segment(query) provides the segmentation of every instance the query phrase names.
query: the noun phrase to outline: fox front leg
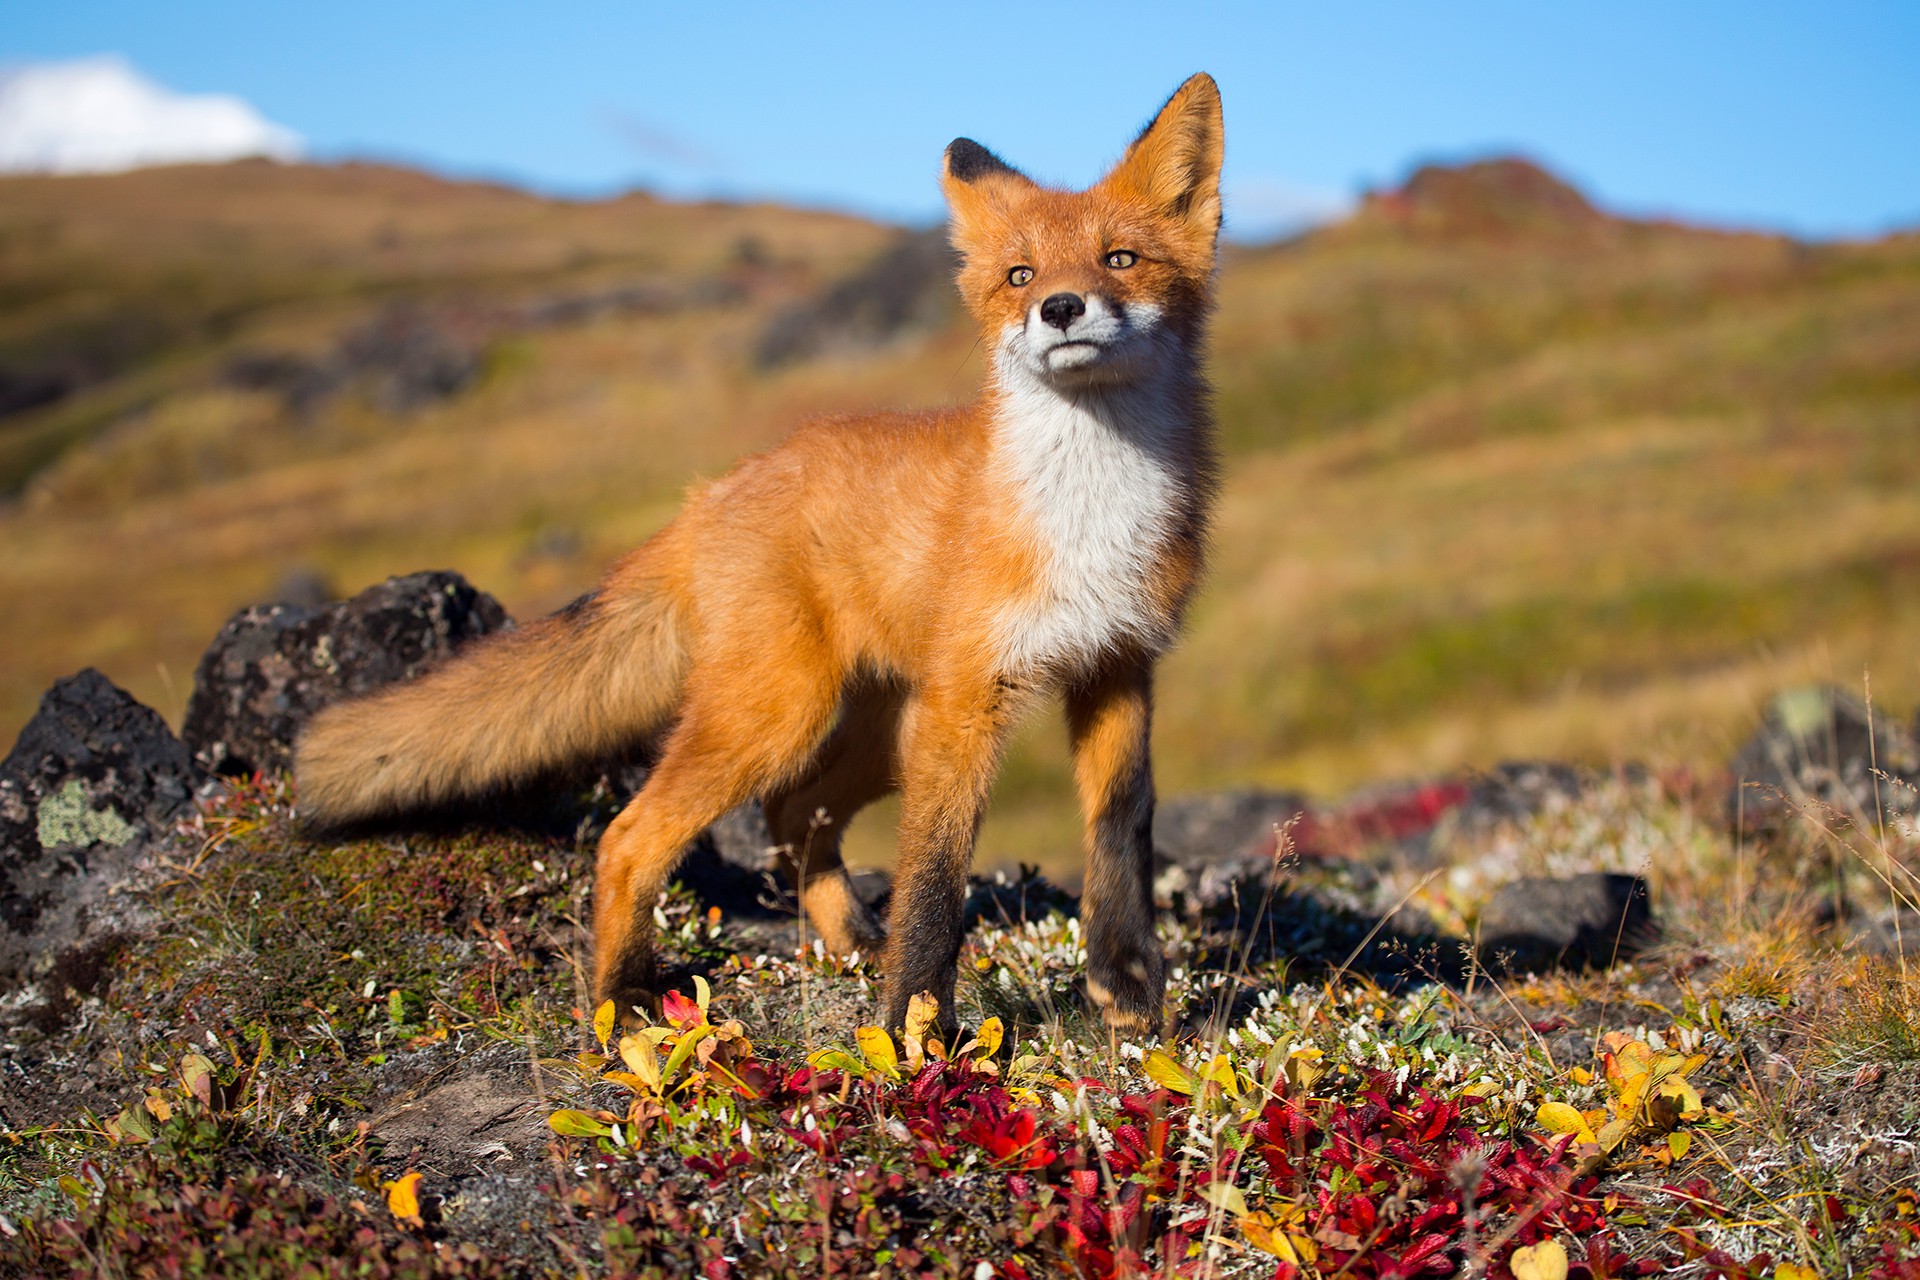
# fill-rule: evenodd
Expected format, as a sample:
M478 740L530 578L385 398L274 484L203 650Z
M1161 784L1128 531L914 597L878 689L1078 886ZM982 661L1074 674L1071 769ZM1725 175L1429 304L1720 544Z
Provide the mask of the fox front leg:
M1151 667L1145 660L1117 664L1067 694L1067 711L1076 782L1085 821L1085 884L1081 906L1089 963L1088 992L1110 1029L1127 1034L1152 1034L1161 1026L1166 964L1156 935L1151 889L1153 786L1150 761Z
M963 934L963 909L972 854L991 783L1011 724L1029 702L1028 692L988 678L917 694L907 708L901 736L902 809L898 868L891 899L886 956L884 1008L887 1029L901 1028L913 996L928 991L939 1001L938 1027L950 1045L959 1026L954 1001L957 962Z

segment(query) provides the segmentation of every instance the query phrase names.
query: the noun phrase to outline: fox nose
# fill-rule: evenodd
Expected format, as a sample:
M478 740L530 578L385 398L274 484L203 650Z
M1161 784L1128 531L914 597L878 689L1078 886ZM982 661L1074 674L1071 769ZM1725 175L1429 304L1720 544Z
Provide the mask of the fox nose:
M1082 296L1068 292L1060 292L1045 298L1040 307L1040 314L1044 323L1064 331L1069 328L1073 321L1086 313L1086 306Z

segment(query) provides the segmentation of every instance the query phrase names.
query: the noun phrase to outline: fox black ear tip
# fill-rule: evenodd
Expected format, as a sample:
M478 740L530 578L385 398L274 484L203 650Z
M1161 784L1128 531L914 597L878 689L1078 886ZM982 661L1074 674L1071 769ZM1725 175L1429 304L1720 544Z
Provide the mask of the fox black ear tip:
M1017 171L984 146L968 138L962 137L952 141L945 150L946 169L949 175L963 182L970 182L991 173L1013 174Z

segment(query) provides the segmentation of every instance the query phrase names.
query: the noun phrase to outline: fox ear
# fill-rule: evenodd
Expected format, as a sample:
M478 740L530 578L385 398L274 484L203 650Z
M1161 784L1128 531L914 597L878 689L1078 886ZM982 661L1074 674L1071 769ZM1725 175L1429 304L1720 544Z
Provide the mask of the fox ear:
M1002 219L1002 198L1014 189L1032 187L1031 180L972 139L960 138L950 143L945 152L941 184L950 212L950 234L955 248L970 258L975 247L985 243L993 236L995 224Z
M1210 252L1222 221L1219 183L1223 152L1222 100L1211 76L1198 72L1182 84L1101 184L1180 220Z
M955 182L972 184L989 175L994 175L1027 181L1024 176L987 148L968 138L956 138L947 148L944 157L943 186Z

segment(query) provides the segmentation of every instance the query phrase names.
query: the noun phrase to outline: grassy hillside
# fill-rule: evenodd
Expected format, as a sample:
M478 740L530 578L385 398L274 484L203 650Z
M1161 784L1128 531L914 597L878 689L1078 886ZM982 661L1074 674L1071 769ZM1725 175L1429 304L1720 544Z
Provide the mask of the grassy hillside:
M1213 358L1228 462L1213 574L1184 647L1164 667L1157 740L1166 791L1257 781L1335 791L1387 774L1449 770L1527 754L1717 766L1779 683L1831 677L1906 713L1920 689L1920 236L1832 246L1611 219L1532 167L1510 163L1423 172L1339 225L1287 245L1228 253ZM672 205L639 198L571 205L392 170L238 165L98 178L0 181L0 388L45 401L0 418L0 485L19 494L0 515L0 738L10 737L52 677L92 663L178 721L196 655L226 615L301 568L349 592L396 571L454 566L522 614L558 605L670 514L680 488L812 412L965 399L979 380L978 356L961 322L888 344L763 370L754 355L771 324L885 251L895 233L851 219L779 209ZM987 855L1070 862L1073 816L1056 726L1031 731L1003 782ZM868 822L855 843L868 858L884 855L884 823Z

